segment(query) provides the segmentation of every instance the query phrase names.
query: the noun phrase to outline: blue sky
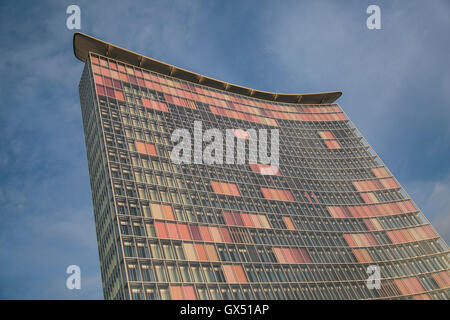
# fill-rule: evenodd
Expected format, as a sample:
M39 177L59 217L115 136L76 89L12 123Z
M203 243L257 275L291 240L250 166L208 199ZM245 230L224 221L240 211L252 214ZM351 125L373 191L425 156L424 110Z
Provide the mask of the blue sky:
M47 1L3 1L0 7L1 78L0 95L0 219L0 299L102 299L101 282L78 90L78 83L84 65L73 56L72 41L73 30L66 29L66 7L73 3L81 7L81 31L133 51L228 82L268 91L295 93L342 90L343 95L338 102L446 241L450 242L450 67L448 60L450 49L450 3L446 1L286 1L199 1ZM82 289L69 291L65 288L66 267L72 264L80 265L82 274ZM365 10L372 3L381 7L382 30L367 30Z

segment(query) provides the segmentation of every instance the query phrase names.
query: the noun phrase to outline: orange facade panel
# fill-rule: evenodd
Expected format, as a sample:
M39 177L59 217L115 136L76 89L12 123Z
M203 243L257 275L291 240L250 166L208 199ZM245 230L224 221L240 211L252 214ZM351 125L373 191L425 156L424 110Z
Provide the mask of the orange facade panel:
M235 213L227 212L223 212L223 216L225 221L227 225L236 226L240 226L258 228L271 228L266 216L258 214Z
M166 104L162 102L145 98L141 98L142 103L146 108L164 112L169 112L169 110Z
M319 136L323 139L336 139L332 132L330 131L318 131Z
M205 249L204 245L199 243L194 243L194 245L197 255L198 261L208 261L208 256Z
M211 186L214 192L220 194L235 196L240 196L240 194L237 185L229 183L224 183L215 181L211 181Z
M291 192L292 191L280 189L260 188L264 197L265 198L269 200L286 201L295 201L295 200Z
M178 286L170 285L169 288L170 295L172 300L197 300L197 297L194 286Z
M208 261L215 262L219 261L220 260L218 256L215 248L214 245L208 244L206 244L204 245L206 253L208 257Z
M175 223L160 221L155 221L154 224L157 237L161 237L165 238L183 240L190 240L208 242L212 242L229 243L233 242L230 234L228 229L223 227L201 226L189 225L182 223ZM158 219L161 218L165 219L160 215L154 217Z
M273 119L254 115L246 113L235 111L220 107L217 107L210 105L210 111L215 114L218 115L236 119L244 121L247 121L261 124L269 126L273 126L277 127L278 126L277 122Z
M372 171L377 178L380 178L387 177L390 175L384 167L379 167L381 168L372 168Z
M441 272L440 272L432 274L433 279L434 279L441 289L450 287L450 271L443 271Z
M184 253L186 260L191 261L196 261L198 260L195 249L193 243L183 243L182 245Z
M245 130L239 129L233 129L234 134L236 138L241 139L246 139L248 140L250 138L248 134Z
M166 228L166 224L164 222L156 221L154 223L155 230L157 237L162 238L168 238L168 233Z
M330 149L340 149L341 147L341 145L335 137L331 131L318 131L319 136L323 139L324 144Z
M362 199L363 199L366 204L369 204L378 203L379 201L375 193L369 192L365 193L361 193L360 195Z
M386 234L389 238L393 244L397 244L411 242L424 240L431 239L437 237L437 234L432 230L430 226L422 226L420 227L410 228L398 230L388 231L387 230Z
M143 154L147 154L146 143L137 141L136 140L135 144L137 152Z
M369 217L386 216L407 213L418 211L409 200L383 204L366 205L358 206L328 206L327 209L331 216L335 218L347 218L352 217L356 218L361 217Z
M180 238L180 234L178 231L177 224L173 223L166 222L166 226L168 234L168 238L173 239L182 239Z
M294 224L293 223L290 217L288 217L284 216L283 218L282 216L282 219L285 225L288 230L295 230Z
M395 181L391 178L383 178L385 179L381 179L362 181L354 181L353 184L357 191L362 192L379 190L397 188L399 187Z
M367 249L352 249L352 251L358 262L363 263L369 263L373 262L373 261Z
M355 233L353 234L343 234L343 236L349 247L367 247L376 246L379 244L378 243L372 233Z
M197 297L194 286L183 286L184 301L185 300L197 300Z
M324 140L324 142L328 149L338 149L342 148L340 144L337 140Z
M278 262L282 264L303 264L312 263L311 257L305 248L272 248L273 252Z
M373 218L369 218L371 219L364 219L363 221L366 226L367 226L368 230L373 231L378 231L383 230L383 228L378 220L379 219Z
M163 205L151 203L150 205L150 209L152 217L156 219L169 220L174 220L174 216L173 214L172 207L169 205Z
M169 286L169 290L171 298L174 300L184 300L183 290L181 286Z
M240 265L222 265L222 269L227 283L247 283L247 279L244 271L242 266Z
M143 154L154 156L158 156L155 145L147 143L136 141L135 144L137 152Z
M403 295L408 295L421 293L425 291L424 287L422 285L419 280L415 277L408 277L410 278L398 279L394 280L394 282L397 287Z
M257 164L249 164L250 167L253 172L263 175L275 175L279 176L282 174L281 173L278 167L273 165Z
M418 294L420 295L416 295L411 298L414 300L431 300L431 298L429 294Z

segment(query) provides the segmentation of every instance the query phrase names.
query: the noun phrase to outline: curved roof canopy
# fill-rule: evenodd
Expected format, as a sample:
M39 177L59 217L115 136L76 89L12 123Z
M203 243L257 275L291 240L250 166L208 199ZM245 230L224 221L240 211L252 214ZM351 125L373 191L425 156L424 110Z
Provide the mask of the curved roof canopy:
M90 52L112 58L134 66L170 76L175 78L234 93L265 100L285 103L304 104L328 104L333 102L339 98L342 94L340 91L305 94L290 94L266 92L232 84L201 75L157 60L146 57L92 37L82 33L75 33L73 39L74 54L80 60L84 62L87 58Z

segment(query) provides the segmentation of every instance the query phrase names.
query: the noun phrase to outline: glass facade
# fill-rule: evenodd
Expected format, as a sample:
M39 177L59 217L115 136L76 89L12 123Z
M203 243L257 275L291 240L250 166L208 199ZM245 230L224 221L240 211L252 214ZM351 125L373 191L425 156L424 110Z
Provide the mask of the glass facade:
M139 68L125 58L111 59L108 55L89 52L79 86L104 295L106 299L423 299L450 299L450 268L448 247L364 139L339 106L334 103L310 104L276 102L233 93L154 72L149 68ZM246 129L278 128L280 137L278 172L261 175L263 164L173 164L170 155L172 148L171 133L176 129L185 128L192 132L195 121L202 121L203 128L235 129L236 139L247 140ZM369 289L367 269L372 264L380 269L381 285L380 289Z

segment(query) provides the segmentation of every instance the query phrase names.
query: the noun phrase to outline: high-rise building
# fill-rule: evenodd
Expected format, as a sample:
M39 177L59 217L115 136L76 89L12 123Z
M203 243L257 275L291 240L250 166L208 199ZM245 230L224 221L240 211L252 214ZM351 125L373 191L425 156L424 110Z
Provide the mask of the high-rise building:
M145 57L83 34L75 33L73 42L75 56L85 63L79 87L104 295L107 299L450 299L449 248L335 101L342 93L282 94L259 91L220 81ZM224 133L234 128L232 140L246 150L244 163L200 163L208 145L205 140L189 151L193 163L175 164L170 155L177 142L171 134L177 129L183 129L198 138L213 127ZM250 163L252 131L260 133L266 128L272 135L279 134L279 164ZM196 133L193 127L201 121L201 131Z

